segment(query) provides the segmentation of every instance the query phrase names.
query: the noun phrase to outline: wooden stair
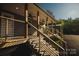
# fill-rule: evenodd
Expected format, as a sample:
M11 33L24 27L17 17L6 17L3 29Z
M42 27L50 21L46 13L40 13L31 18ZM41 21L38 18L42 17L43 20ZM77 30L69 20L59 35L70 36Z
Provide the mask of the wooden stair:
M41 35L40 44L40 53L39 50L39 37L34 36L30 36L29 39L30 44L33 45L33 48L38 50L36 51L38 52L43 56L59 56L59 51L57 51L54 47L53 49L52 45L48 44L45 40L44 41L42 36Z

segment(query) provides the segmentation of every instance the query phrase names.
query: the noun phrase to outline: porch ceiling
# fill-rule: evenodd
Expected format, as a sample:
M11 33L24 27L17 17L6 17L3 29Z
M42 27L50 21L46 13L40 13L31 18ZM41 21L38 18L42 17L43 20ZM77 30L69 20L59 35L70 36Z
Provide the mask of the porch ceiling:
M4 4L0 4L2 5L2 9L6 10L13 13L18 14L22 16L24 16L24 5L26 4L22 3L8 3Z

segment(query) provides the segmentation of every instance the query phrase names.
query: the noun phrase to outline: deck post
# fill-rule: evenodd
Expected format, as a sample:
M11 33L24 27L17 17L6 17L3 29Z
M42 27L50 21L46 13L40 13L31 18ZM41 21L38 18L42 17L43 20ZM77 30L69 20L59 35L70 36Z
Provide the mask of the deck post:
M39 11L37 11L37 28L39 31L39 24L40 26L39 22L40 18L39 15ZM40 38L41 40L39 32L37 30L37 35L39 38L39 54L40 52Z
M39 11L37 11L37 28L39 31ZM37 36L39 36L39 32L37 30Z
M5 43L7 39L7 29L8 31L7 27L8 25L7 20L9 19L6 19L5 22Z
M6 34L8 37L8 18L6 21Z
M5 37L6 35L5 40L6 42L8 35L8 23L9 25L8 21L10 20L6 19L6 23L5 28L6 26L5 31L6 34Z
M46 19L46 26L48 26L47 20L48 22L48 16Z
M25 37L27 41L28 39L28 22L27 24L28 20L28 4L25 4L25 13L24 11L25 15Z

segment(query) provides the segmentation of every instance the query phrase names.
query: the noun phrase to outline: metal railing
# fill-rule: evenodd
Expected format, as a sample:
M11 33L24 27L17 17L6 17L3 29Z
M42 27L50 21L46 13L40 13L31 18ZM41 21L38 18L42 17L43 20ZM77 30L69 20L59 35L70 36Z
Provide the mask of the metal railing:
M4 30L5 34L4 35L0 35L1 36L0 41L1 43L0 44L7 43L7 40L10 39L17 39L18 42L18 39L24 39L24 35L20 36L13 36L15 35L11 36L8 36L6 33L6 29L4 28L5 32ZM2 16L0 16L0 20L6 19L4 20L9 20L22 23L26 23L25 22L17 19L10 18ZM3 26L4 27L7 27L5 26L7 25ZM14 42L13 40L12 42ZM2 29L1 28L1 30L2 30ZM13 30L14 30L14 29L13 28ZM9 41L8 40L8 42L9 42Z
M24 23L26 22L21 20L10 18L2 16L0 16L0 18L6 19L18 22L23 23Z
M48 39L58 47L62 50L64 51L64 48L58 44L48 36L45 34L41 32L33 25L29 22L26 23L29 24L31 26L43 36L47 38ZM25 21L20 20L11 18L6 17L2 16L0 16L0 18L6 19L18 22L25 23L26 25Z

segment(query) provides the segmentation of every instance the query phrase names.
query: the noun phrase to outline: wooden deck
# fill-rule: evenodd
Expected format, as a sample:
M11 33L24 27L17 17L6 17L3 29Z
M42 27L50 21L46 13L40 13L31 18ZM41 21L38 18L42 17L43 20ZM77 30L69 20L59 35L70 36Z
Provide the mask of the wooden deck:
M12 46L21 44L26 42L28 40L26 38L20 37L14 38L16 37L12 38L9 37L6 41L4 45L0 47L0 48L4 48L11 47Z

